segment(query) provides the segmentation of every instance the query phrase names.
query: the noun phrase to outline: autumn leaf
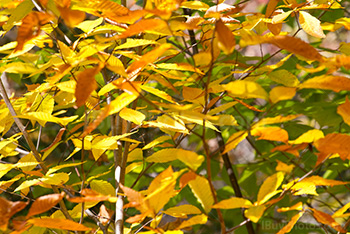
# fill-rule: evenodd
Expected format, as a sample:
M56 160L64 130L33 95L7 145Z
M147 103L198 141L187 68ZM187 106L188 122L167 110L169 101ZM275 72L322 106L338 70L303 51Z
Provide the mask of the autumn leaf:
M36 12L32 11L34 12L30 12L27 16L22 19L22 23L18 30L17 37L17 45L14 51L18 51L23 49L24 43L35 37L39 35L41 31L41 26L49 22L52 18L50 14L42 12Z
M331 227L337 231L341 233L346 233L347 231L338 223L333 219L331 215L328 214L318 210L312 208L308 208L314 212L312 214L316 220L320 223L327 225Z
M350 91L350 79L346 77L342 76L341 76L322 75L324 76L320 76L309 79L302 83L299 87L301 89L309 88L316 89L321 89L332 90L335 92L339 92L343 90L345 90Z
M259 137L258 140L280 141L284 142L288 141L288 132L285 130L279 127L255 127L257 128L253 128L251 132L252 136L257 136Z
M89 68L81 72L77 75L77 83L75 89L76 105L79 107L85 104L90 95L97 87L95 77L103 67L100 66L92 68Z
M224 154L235 148L236 148L237 145L248 136L248 132L246 131L238 131L230 136L226 143L224 151L221 153Z
M189 204L184 204L186 205L183 205L172 207L164 211L161 212L164 213L168 215L170 215L174 217L180 217L185 218L190 214L199 214L202 212L198 208L194 206Z
M42 196L36 199L33 204L32 204L26 217L28 218L37 214L40 214L51 209L54 206L63 199L64 195L65 195L63 191L61 194L51 194Z
M321 38L325 38L326 37L321 27L320 20L315 17L309 14L308 12L304 11L299 11L299 21L301 26L305 32L315 37Z
M226 199L219 202L213 205L212 208L219 209L227 209L244 208L248 208L254 205L248 200L243 198L235 197L231 197L233 198Z
M317 140L314 144L318 151L322 153L327 155L332 154L339 154L342 160L343 159L344 160L350 157L350 145L347 143L350 142L350 135L337 133L331 133L322 138L318 140Z
M269 37L264 39L265 43L270 43L282 49L284 49L288 51L297 55L299 55L307 59L312 60L323 61L324 57L313 47L309 44L297 38L285 35L277 35L279 36Z
M207 179L201 176L197 175L195 179L189 181L188 183L193 193L207 214L212 208L213 203L214 205L214 199L212 195L209 183Z
M225 25L221 19L219 19L216 23L216 34L219 44L218 43L219 48L223 50L223 52L227 55L233 52L235 45L235 38L233 34L229 28Z
M4 230L3 231L7 230L8 222L11 217L16 213L22 210L26 207L28 203L26 202L19 201L15 202L9 201L4 198L0 197L0 212L2 217L0 220L0 230Z
M310 143L314 142L322 138L324 138L324 134L321 130L317 129L313 129L304 133L296 139L294 140L288 141L289 144L295 144Z
M277 191L277 189L281 184L283 181L284 177L284 173L280 172L278 172L270 176L264 180L264 182L261 186L258 193L257 201L259 205L263 204L275 195L281 191Z
M32 219L27 220L27 222L34 225L35 226L49 228L53 228L65 230L80 231L88 231L91 229L83 225L67 219L63 219L43 218L34 218Z
M252 222L257 223L259 220L263 215L266 208L266 206L264 205L259 205L257 206L252 206L245 210L244 212L245 216L251 220Z
M100 207L100 210L98 216L99 221L104 225L108 224L111 220L112 217L114 213L114 211L107 208L106 207L103 203Z
M294 215L288 223L288 224L283 227L277 234L282 234L290 232L294 226L300 218L304 213L305 212L299 212L298 214Z
M231 95L235 97L247 99L248 98L259 98L267 100L268 99L268 95L264 89L257 83L252 81L241 80L237 80L229 83L225 85L223 85L224 89Z
M288 87L276 86L271 90L269 94L269 98L272 103L276 103L280 101L292 99L296 94L297 89L293 87Z
M337 107L337 113L342 116L343 119L346 124L350 125L350 103L348 97L348 95L345 100L345 103L342 104Z

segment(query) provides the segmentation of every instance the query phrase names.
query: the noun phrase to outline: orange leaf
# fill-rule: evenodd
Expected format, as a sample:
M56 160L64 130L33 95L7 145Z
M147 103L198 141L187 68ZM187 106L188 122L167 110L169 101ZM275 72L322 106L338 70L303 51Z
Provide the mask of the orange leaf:
M100 65L99 67L89 68L81 72L77 75L77 82L75 90L76 104L79 107L85 104L90 95L97 87L95 77L101 69Z
M145 31L149 30L153 30L161 28L167 28L168 26L163 20L157 19L144 19L132 25L125 31L120 35L116 36L119 38L127 38Z
M154 62L160 56L166 51L171 48L171 45L169 44L162 44L162 45L151 51L142 56L139 60L134 62L128 67L127 72L130 77L130 75L134 76L137 74L147 65Z
M38 36L41 31L41 26L47 23L51 20L52 16L46 13L40 12L30 12L29 14L22 19L22 23L18 30L17 39L17 43L18 43L15 49L15 51L22 50L24 45L24 43L37 36Z
M348 97L346 97L345 101L346 102L338 106L337 111L338 114L342 116L343 119L346 124L350 125L350 103Z
M50 149L51 148L57 143L61 140L62 136L66 129L65 128L61 128L59 131L59 132L56 136L52 143L46 148L40 151L43 152L44 152Z
M128 198L129 202L130 203L124 206L127 207L134 207L139 210L143 213L147 211L148 209L149 208L141 205L144 205L144 196L140 193L130 188L124 186L120 184L121 187L124 192L124 193Z
M235 44L235 38L233 34L229 28L223 23L221 19L219 19L216 23L216 35L219 43L218 44L219 48L223 50L223 52L227 55L233 52Z
M0 197L0 212L1 216L0 221L0 230L7 230L8 221L13 215L26 207L28 203L26 202L16 201L18 202L12 202Z
M60 193L62 194L51 194L42 196L36 199L29 210L29 211L26 217L29 218L27 217L33 216L37 214L40 214L51 209L54 206L63 199L64 195L64 192Z
M277 46L282 49L284 49L290 52L301 56L307 59L312 60L323 61L324 57L313 47L309 44L305 42L300 39L285 35L278 35L278 36L266 38L265 37L264 42L269 43L270 43Z
M331 215L328 214L317 210L312 208L309 209L313 211L313 215L316 220L320 223L325 224L332 227L332 228L341 233L346 233L347 231L338 223L333 219Z
M342 76L331 76L323 75L325 76L321 76L315 77L304 82L299 86L300 89L311 88L316 89L320 89L333 90L334 92L338 92L344 90L350 91L350 79L346 77Z
M298 214L292 217L288 224L281 229L277 234L282 234L290 232L296 223L299 219L304 213L305 212L299 212Z
M323 154L334 154L338 153L342 160L349 159L350 157L350 143L349 145L350 139L350 135L337 133L333 133L326 135L325 138L320 139L315 142L314 144L317 149Z
M90 189L82 189L81 193L82 197L71 197L66 200L69 200L71 202L78 203L96 201L105 201L116 202L116 197L115 197L108 195L103 195L94 191Z
M82 138L86 136L98 127L101 122L109 115L110 107L109 105L101 109L101 110L99 114L85 129L83 133L80 137Z
M269 0L268 4L267 5L265 16L266 17L268 18L272 16L273 12L274 12L279 1L280 0Z
M74 27L80 23L85 19L85 12L77 10L72 10L68 7L63 7L57 6L58 10L60 11L60 15L66 24L66 25L70 27Z
M82 231L88 231L91 229L83 225L70 220L64 219L41 218L35 218L33 219L29 219L27 222L39 227L52 228L65 230Z
M285 144L287 145L281 145L277 146L271 150L271 152L280 151L286 152L295 155L297 158L299 155L299 151L297 150L302 150L306 148L309 145L305 143L306 144L295 145L291 145Z
M254 136L259 136L258 140L262 140L277 141L287 142L288 140L288 132L285 130L279 127L258 127L252 129L251 134Z

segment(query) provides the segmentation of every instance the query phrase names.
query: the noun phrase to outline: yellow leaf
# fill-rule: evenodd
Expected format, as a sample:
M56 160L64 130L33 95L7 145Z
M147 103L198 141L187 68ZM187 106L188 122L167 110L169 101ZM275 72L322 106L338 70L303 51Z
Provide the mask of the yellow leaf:
M248 136L248 132L246 131L238 131L229 137L225 146L225 150L223 151L223 155L224 154L235 148L236 148L237 145Z
M285 86L292 87L297 87L300 83L297 77L288 71L283 69L281 70L272 71L272 72L268 74L268 77L272 80Z
M350 125L350 103L348 97L348 95L345 100L345 103L342 104L338 106L337 111L338 114L342 116L343 119L346 124Z
M290 115L286 116L281 116L271 117L265 118L259 121L256 125L259 126L268 125L273 124L286 122L298 118L296 117L300 117L300 115Z
M151 183L147 191L147 196L145 199L146 202L148 202L149 206L153 209L154 213L158 213L170 199L171 198L177 194L177 192L175 189L176 181L178 173L174 173L171 167L168 167L168 168L158 175Z
M30 187L34 185L36 185L40 183L40 180L39 179L36 179L32 180L27 180L25 181L17 187L14 191L17 192L15 191L20 191Z
M327 225L331 227L337 231L341 233L346 233L347 231L338 223L333 219L331 215L328 214L317 210L312 208L309 209L313 211L313 215L316 220L320 223Z
M6 164L0 163L0 178L6 174L13 168L13 164Z
M157 127L161 130L170 135L171 135L171 132L179 132L183 133L188 134L188 131L183 120L179 119L174 116L162 115L158 117L156 121L152 121L146 122L144 123L152 127Z
M145 119L145 115L138 111L128 108L124 108L119 112L120 117L126 120L134 123L138 125L141 125L143 120Z
M280 141L284 142L288 141L288 132L285 130L279 127L256 127L251 130L251 134L254 136L258 136L259 137L258 140Z
M279 192L280 191L276 191L283 181L284 177L284 173L282 172L278 172L264 180L264 182L261 186L258 193L258 197L257 200L258 204L263 204Z
M264 212L266 208L264 205L259 205L257 206L253 206L244 211L245 216L251 220L252 222L257 223L264 213Z
M268 95L264 89L257 83L252 81L241 80L237 80L224 85L223 84L224 89L231 95L235 97L242 98L259 98L263 99L268 100Z
M79 162L75 163L69 163L60 165L50 168L46 174L47 175L51 174L59 170L64 168L77 166L82 164L85 162Z
M223 23L221 19L219 19L216 23L216 34L218 41L218 45L220 49L222 49L225 54L228 55L232 53L234 49L235 45L235 38L233 34L229 28Z
M92 180L90 183L91 189L99 193L99 194L106 195L115 196L115 190L113 186L108 182L103 180Z
M202 224L202 225L206 224L208 218L207 215L203 214L195 216L194 216L189 219L182 222L179 227L176 228L179 229L183 229L187 227L192 227L193 225Z
M196 154L195 152L182 149L176 149L168 148L170 149L165 149L157 151L146 159L147 162L154 162L161 163L173 161L177 159L181 161L187 165L189 167L194 170L195 170L201 165L204 160L204 156Z
M159 137L154 140L143 147L142 150L149 149L159 144L164 142L165 141L173 139L169 136L165 135L160 137Z
M154 44L158 45L159 43L156 41L143 39L139 39L127 38L125 43L122 44L116 47L115 50L125 49L129 49L129 48L145 46Z
M209 212L211 209L214 202L214 198L213 198L208 180L206 178L197 175L195 179L190 181L188 183L193 193L199 202L202 206L206 213L210 213Z
M176 103L172 100L172 97L168 94L165 92L149 86L142 85L141 88L143 90L150 93L163 99L172 103Z
M129 94L125 92L124 92L112 101L109 106L110 106L109 109L108 114L111 115L119 112L120 111L136 99L138 96L133 94Z
M314 142L322 138L324 138L324 135L322 131L317 129L314 129L310 130L305 133L304 133L295 140L289 141L287 142L290 144L295 144L310 143Z
M140 161L144 160L143 159L143 151L141 150L144 150L140 148L137 148L133 149L130 153L129 151L127 162Z
M46 175L40 179L41 182L52 185L61 185L65 183L69 180L69 175L66 173L58 173L54 174Z
M341 208L336 211L332 216L334 218L343 217L343 215L350 207L350 202L348 203Z
M174 217L185 217L189 214L200 214L201 212L198 208L194 206L189 204L184 204L186 205L183 205L172 207L164 211L161 212L164 213L168 215L170 215Z
M65 126L67 125L76 119L78 116L63 117L59 118L52 115L48 113L44 112L27 112L29 113L25 113L25 115L19 115L16 117L20 118L29 119L35 121L37 121L43 126L48 122L58 123Z
M119 38L127 38L145 31L156 31L156 30L168 28L168 26L165 21L158 19L143 19L132 25L125 31L121 34L116 37Z
M207 11L205 10L209 9L209 5L208 5L205 3L201 1L184 1L181 3L181 7L186 8L202 11Z
M304 11L299 11L299 21L301 26L305 32L312 36L320 38L324 38L326 37L321 27L320 22L317 18L309 14L308 12Z
M279 212L286 212L292 210L299 210L299 211L303 210L303 203L301 202L299 202L294 205L290 207L283 207L276 210Z
M231 198L223 200L219 202L212 206L212 208L227 209L245 208L249 208L249 207L253 206L251 202L248 200L243 198L235 197L231 197Z
M199 69L190 64L184 63L160 63L155 65L158 66L156 67L163 69L173 70L184 71L191 71L200 74L204 75L204 73Z
M350 91L350 79L346 77L342 76L338 76L324 75L323 76L315 77L304 82L298 87L301 89L309 88L318 89L323 89L332 90L335 92L339 92L343 90L345 90Z
M296 88L292 87L287 87L277 86L272 89L269 94L269 98L272 103L276 103L283 100L287 100L291 99L295 96L296 92Z
M116 149L118 146L118 140L120 140L129 136L135 133L136 132L130 132L132 133L127 133L120 135L110 137L104 136L106 135L94 137L91 143L91 148L94 149L105 149L103 150L110 149ZM84 142L84 148L85 146L85 140ZM77 144L76 147L78 147ZM80 142L81 144L81 141Z
M325 155L334 154L338 153L342 160L349 159L350 157L350 143L349 145L350 139L350 135L337 133L331 133L320 139L315 142L314 144L318 151Z
M27 222L34 225L35 226L49 228L60 229L64 230L83 231L89 231L90 229L83 225L67 219L61 219L43 218L35 218L27 220Z
M82 22L75 26L76 27L80 29L86 33L87 33L92 30L99 25L102 24L103 20L103 18L101 17L99 18L98 18L94 20L86 20Z
M296 215L294 215L288 223L288 224L283 227L277 234L282 234L290 232L296 223L299 219L304 213L305 212L300 212Z
M271 22L272 24L276 24L283 23L283 21L294 11L286 11L288 12L284 12L276 15L272 17L272 21Z
M272 37L268 37L262 40L266 43L270 43L297 55L299 55L307 59L312 60L323 61L324 57L313 47L309 44L301 40L301 39L285 35L280 35Z
M276 160L277 162L276 171L282 171L280 172L290 173L293 169L296 166L292 165L288 165L278 160Z

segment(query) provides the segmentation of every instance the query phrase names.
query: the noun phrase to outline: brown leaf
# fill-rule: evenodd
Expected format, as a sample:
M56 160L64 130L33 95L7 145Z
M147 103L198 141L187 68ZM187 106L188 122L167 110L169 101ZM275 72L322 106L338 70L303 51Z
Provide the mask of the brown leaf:
M64 132L65 132L66 129L65 128L61 128L53 141L48 147L40 151L43 152L44 152L48 150L61 140Z
M221 19L219 19L216 23L216 35L218 40L218 44L219 48L223 50L223 52L227 55L232 53L234 49L235 45L235 38L233 34L229 28L225 25Z
M265 17L269 18L270 17L271 17L276 8L277 4L278 4L279 0L269 0L269 2L268 2L265 14Z
M15 51L22 50L25 43L26 42L35 37L38 36L41 31L41 26L47 23L51 20L52 16L49 14L42 12L33 12L35 11L31 12L26 16L22 19L22 23L18 30L17 39L17 43L18 43L15 49Z
M39 227L52 228L65 230L80 231L88 231L91 229L83 225L70 220L64 219L41 218L32 218L34 219L29 219L27 222Z
M328 214L317 210L312 208L309 209L313 211L313 215L316 220L320 223L327 225L331 227L337 231L341 233L346 233L347 231L338 223L333 219L331 215Z
M264 39L264 42L273 44L277 46L282 49L284 49L290 52L303 57L310 60L323 61L324 57L313 47L309 44L301 40L301 39L285 35L277 35L279 36L269 37Z
M102 68L101 66L97 66L99 67L89 68L81 72L77 75L77 82L75 90L76 104L79 107L85 104L85 103L91 94L97 87L95 77Z
M40 214L51 209L54 206L63 199L64 195L65 195L63 191L61 194L51 194L42 196L36 199L29 210L27 217L28 218L37 214Z

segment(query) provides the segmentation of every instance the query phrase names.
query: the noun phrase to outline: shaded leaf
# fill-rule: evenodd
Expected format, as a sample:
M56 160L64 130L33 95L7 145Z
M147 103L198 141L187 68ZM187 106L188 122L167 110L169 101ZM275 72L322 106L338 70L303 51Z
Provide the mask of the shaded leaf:
M337 231L341 233L346 233L347 231L338 223L333 219L331 215L328 214L318 210L311 208L309 209L313 211L313 215L316 220L320 223L327 225L331 227Z
M277 86L272 89L269 94L269 98L272 103L276 103L280 101L286 100L290 100L291 99L295 96L296 92L297 89L294 87L287 87Z
M198 208L194 206L189 204L184 204L186 205L183 205L172 207L164 211L161 212L164 213L168 215L170 215L174 217L187 217L188 214L200 214L201 212Z
M176 228L179 229L183 229L187 227L192 227L194 225L200 224L204 224L206 223L208 218L207 215L203 214L199 215L197 215L192 217L189 219L182 222L179 227Z
M41 218L34 218L32 219L27 220L27 222L34 225L35 226L48 228L52 228L65 230L80 231L88 231L91 229L83 225L70 220L64 219Z
M285 86L292 87L297 87L299 84L300 83L297 77L288 71L283 69L281 70L276 70L269 73L268 77L272 80Z
M51 194L42 196L36 199L33 204L32 204L26 217L27 218L28 218L37 214L40 214L49 210L63 199L64 195L65 195L63 191L61 194Z
M252 222L257 223L264 213L265 209L266 209L265 205L257 205L259 206L254 206L250 207L244 211L245 216L251 220Z
M4 198L0 197L0 211L1 215L0 222L0 230L4 230L3 231L7 230L8 222L11 217L16 213L20 211L26 207L28 203L20 201L14 202L9 201Z
M223 50L223 52L227 55L233 52L235 45L235 38L233 34L229 28L225 25L221 19L219 19L216 23L215 28L216 26L216 35L219 43L218 44L219 48Z
M350 103L348 97L348 95L345 100L345 103L342 104L337 107L337 113L342 116L343 119L346 124L350 125Z
M109 182L102 180L92 180L90 183L91 189L103 195L106 195L115 196L115 188Z

